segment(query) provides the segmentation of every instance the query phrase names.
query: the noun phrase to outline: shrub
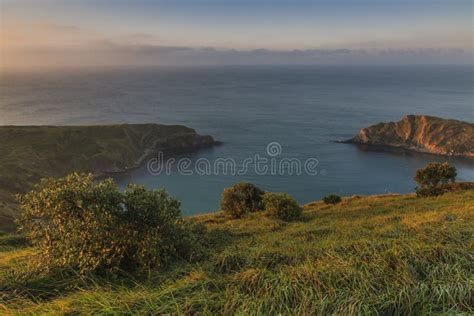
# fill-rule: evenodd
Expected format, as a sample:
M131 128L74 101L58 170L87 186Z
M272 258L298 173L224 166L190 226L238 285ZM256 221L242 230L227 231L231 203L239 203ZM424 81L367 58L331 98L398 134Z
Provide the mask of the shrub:
M241 182L229 188L224 189L221 199L221 209L226 212L230 214L235 218L239 218L245 215L245 214L258 211L262 209L262 197L265 192L260 189L251 183Z
M342 200L340 196L338 195L332 194L323 198L324 203L327 204L332 204L334 205L340 203Z
M441 184L446 184L452 182L454 182L457 175L456 168L445 161L445 163L430 163L423 168L417 170L414 179L420 186L435 186Z
M289 194L285 193L272 193L268 192L263 196L263 200L265 211L268 215L287 221L290 221L296 219L301 216L302 212L302 208L300 206Z
M449 190L449 184L454 183L457 175L456 168L445 161L445 163L430 163L423 168L417 170L415 174L414 179L419 185L416 189L416 194L420 197L435 196L440 195Z
M447 188L443 186L426 186L424 187L420 187L416 188L416 195L419 197L425 197L436 196L444 194L447 190Z
M139 268L157 267L177 258L188 258L193 255L190 251L193 247L180 247L183 240L192 240L182 221L179 202L171 197L163 190L147 191L143 186L131 185L122 194L111 179L94 182L92 175L73 174L61 179L45 179L31 192L18 198L23 212L20 222L20 229L34 245L40 249L41 264L67 266L75 268L82 272L124 270L130 271Z

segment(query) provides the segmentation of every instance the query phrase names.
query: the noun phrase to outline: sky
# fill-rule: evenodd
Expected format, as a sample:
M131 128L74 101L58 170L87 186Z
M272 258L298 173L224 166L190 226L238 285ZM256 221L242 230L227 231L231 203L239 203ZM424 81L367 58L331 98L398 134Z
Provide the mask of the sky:
M353 64L362 63L413 64L434 63L473 64L473 0L312 0L110 0L0 0L0 59L3 67L114 65L261 64Z

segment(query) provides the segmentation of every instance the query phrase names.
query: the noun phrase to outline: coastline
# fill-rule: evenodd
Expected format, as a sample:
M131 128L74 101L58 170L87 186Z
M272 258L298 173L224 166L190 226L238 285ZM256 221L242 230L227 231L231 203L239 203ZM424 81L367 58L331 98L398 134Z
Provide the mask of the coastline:
M177 154L196 151L222 144L211 136L198 134L195 130L185 126L179 125L145 124L118 124L116 125L57 126L0 126L0 141L3 145L0 150L0 230L11 231L15 228L14 221L18 216L19 212L15 195L27 193L41 178L52 177L60 177L72 172L92 173L96 178L102 178L114 174L127 172L143 165L145 161L161 150L170 156Z
M347 140L335 141L339 143L353 144L382 149L391 148L420 153L451 157L470 159L474 159L474 124L469 122L424 115L407 115L397 122L382 122L361 129L357 135Z
M425 150L421 150L415 147L409 148L402 146L397 146L377 144L368 144L364 143L352 142L349 140L335 140L334 143L350 145L354 146L358 149L364 152L372 152L377 153L377 152L393 154L400 155L417 155L429 157L438 158L455 159L456 161L460 161L474 164L474 156L456 155L441 154Z

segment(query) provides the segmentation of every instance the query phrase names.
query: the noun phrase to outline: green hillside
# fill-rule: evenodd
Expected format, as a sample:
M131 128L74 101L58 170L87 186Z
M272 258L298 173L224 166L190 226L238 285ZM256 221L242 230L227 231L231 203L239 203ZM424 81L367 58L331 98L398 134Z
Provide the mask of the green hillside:
M209 231L205 237L209 250L207 258L194 263L177 263L163 271L150 271L144 275L115 278L92 276L80 276L68 270L41 271L32 267L30 259L35 250L27 246L21 236L3 235L0 240L0 313L55 314L97 314L101 313L114 314L251 314L399 314L474 313L474 190L464 190L430 198L417 198L413 195L397 195L344 198L341 204L330 206L317 202L306 204L302 220L288 223L269 218L261 213L255 213L246 218L234 220L221 213L195 217L189 220L204 223Z
M101 174L126 170L139 165L157 151L166 151L171 154L211 146L215 143L211 136L200 136L192 129L184 126L174 125L142 124L125 124L121 125L71 126L0 126L0 230L13 230L13 220L18 214L18 209L14 198L15 194L28 192L42 177L61 177L73 171L91 172L97 174Z

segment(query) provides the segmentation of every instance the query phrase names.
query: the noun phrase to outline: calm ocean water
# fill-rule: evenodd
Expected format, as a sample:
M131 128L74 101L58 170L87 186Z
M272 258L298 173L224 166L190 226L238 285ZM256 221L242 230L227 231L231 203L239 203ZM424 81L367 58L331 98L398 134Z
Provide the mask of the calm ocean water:
M411 178L416 169L431 161L446 160L432 155L363 151L352 145L338 144L332 141L351 138L362 127L381 121L395 121L407 114L425 114L474 121L474 67L288 67L280 66L246 67L211 67L147 69L106 69L6 74L2 74L0 86L0 125L38 125L45 124L68 125L107 123L139 123L148 122L185 125L195 128L199 133L208 134L223 142L222 146L189 155L193 162L202 157L213 161L220 157L232 158L239 164L246 158L258 154L265 157L267 143L278 142L283 152L276 158L318 158L317 175L257 175L252 169L243 176L222 175L210 176L170 174L150 175L145 167L115 177L122 187L129 182L141 183L149 188L164 187L182 202L184 214L193 214L213 211L218 208L220 195L223 189L241 180L253 182L267 190L289 192L302 203L318 199L329 193L345 195L412 191L415 185ZM461 160L450 160L458 169L459 179L474 181L474 163Z

